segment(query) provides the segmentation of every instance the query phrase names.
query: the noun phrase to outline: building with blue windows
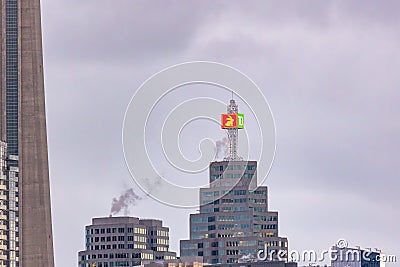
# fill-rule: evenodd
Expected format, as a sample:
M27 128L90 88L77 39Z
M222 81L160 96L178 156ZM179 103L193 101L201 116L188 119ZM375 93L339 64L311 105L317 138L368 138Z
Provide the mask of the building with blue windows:
M242 259L250 257L257 258L258 252L267 248L267 261L287 261L288 242L286 238L279 236L278 212L268 210L268 186L257 186L257 161L223 161L210 163L210 187L200 189L200 213L190 215L190 240L180 240L180 256L202 256L205 263L214 264L239 263Z

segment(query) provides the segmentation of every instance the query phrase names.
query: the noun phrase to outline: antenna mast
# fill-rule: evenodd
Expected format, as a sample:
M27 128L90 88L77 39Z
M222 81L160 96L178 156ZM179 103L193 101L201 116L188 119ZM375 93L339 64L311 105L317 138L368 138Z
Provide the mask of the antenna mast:
M238 156L238 128L233 128L231 129L227 129L228 139L228 154L226 158L223 160L230 161L242 160L242 157ZM227 113L230 114L238 114L238 106L233 98L233 90L232 93L232 98L230 101L229 105L227 105Z

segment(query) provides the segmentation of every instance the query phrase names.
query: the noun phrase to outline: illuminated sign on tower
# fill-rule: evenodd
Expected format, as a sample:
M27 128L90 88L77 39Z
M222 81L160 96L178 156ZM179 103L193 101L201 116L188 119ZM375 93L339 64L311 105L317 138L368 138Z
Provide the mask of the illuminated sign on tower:
M221 114L221 128L224 129L243 129L244 127L244 114L236 113L232 113L234 114Z

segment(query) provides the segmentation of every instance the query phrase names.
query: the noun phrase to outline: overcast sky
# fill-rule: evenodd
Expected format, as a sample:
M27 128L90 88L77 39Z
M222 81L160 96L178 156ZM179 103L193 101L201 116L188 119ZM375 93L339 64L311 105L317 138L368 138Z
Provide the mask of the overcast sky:
M42 13L53 221L56 262L58 267L77 266L77 252L84 249L84 227L91 223L92 217L109 215L112 198L131 186L143 199L130 211L133 216L162 219L170 229L172 250L179 252L179 240L189 237L188 216L196 210L170 208L145 197L135 185L125 165L121 137L124 114L130 99L141 83L153 74L171 65L194 60L217 61L237 68L252 78L260 87L269 102L276 121L277 147L275 162L268 179L270 208L279 211L280 234L289 238L290 249L327 249L340 238L346 238L350 244L381 249L400 258L399 202L400 130L400 53L400 1L137 1L127 0L42 0ZM191 145L188 138L184 145L197 147L199 139ZM186 134L198 132L198 127L194 126Z

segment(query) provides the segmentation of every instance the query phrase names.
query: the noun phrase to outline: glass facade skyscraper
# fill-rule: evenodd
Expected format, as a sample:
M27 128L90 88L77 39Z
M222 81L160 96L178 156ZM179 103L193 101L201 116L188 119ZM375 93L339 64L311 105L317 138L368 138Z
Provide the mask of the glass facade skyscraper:
M19 0L6 0L5 3L6 8L5 11L5 28L6 36L5 40L6 44L6 69L5 67L6 83L5 87L6 95L5 94L6 101L6 134L7 150L9 155L18 155L18 82L18 11Z
M210 163L210 187L200 189L200 213L190 215L190 240L182 240L180 244L180 256L202 256L205 263L213 264L236 263L249 258L256 259L259 251L267 248L268 254L267 260L277 261L279 253L288 252L288 243L287 239L278 235L278 212L268 210L268 191L266 186L256 187L257 181L257 161L222 161Z

